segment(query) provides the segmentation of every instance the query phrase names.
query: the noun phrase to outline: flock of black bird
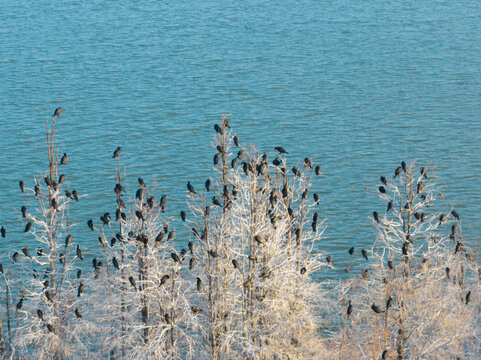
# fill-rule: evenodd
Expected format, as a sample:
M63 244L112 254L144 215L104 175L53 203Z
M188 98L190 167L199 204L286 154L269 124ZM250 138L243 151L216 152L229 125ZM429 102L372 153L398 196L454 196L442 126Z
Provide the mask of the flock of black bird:
M119 206L116 212L116 221L126 220L126 214L121 211L124 205L120 198L120 194L125 191L123 186L117 182L114 191L118 197ZM225 186L223 193L223 203L213 195L212 204L221 208L227 209L230 201L230 190ZM66 176L62 173L56 181L45 175L44 179L51 192L64 182ZM387 312L392 306L394 297L389 296L384 309L372 302L371 310L377 314ZM23 232L29 232L33 227L33 218L29 217L26 206L21 206L22 217L31 220L26 223ZM173 241L175 230L168 232L168 225L158 234L155 240L160 242L167 233L167 241ZM288 153L285 148L278 146L273 149L279 154L272 162L274 166L278 167L283 164L279 156ZM379 193L387 198L388 179L381 175L380 180L382 184L378 189ZM456 221L461 218L454 208L448 215L440 214L439 219L439 225L443 224L450 214ZM267 155L264 154L261 163L255 166L258 175L264 173L267 165ZM224 156L224 150L220 144L214 157L214 164L216 167ZM140 186L136 194L136 199L142 200L144 196L143 192L146 187L143 180L139 177L138 181ZM400 166L395 169L394 178L409 171L406 163L402 162ZM53 326L45 321L43 311L38 308L37 313L39 319L44 322L49 332L55 332ZM53 294L48 289L49 285L47 279L44 284L45 298L51 302L55 301ZM222 134L226 128L230 128L226 118L221 126L215 123L214 128L216 132ZM187 251L183 249L180 256L175 252L170 253L174 263L180 263ZM402 256L409 256L409 245L411 240L409 236L402 246ZM248 162L241 162L245 174L254 173L254 167ZM76 190L71 191L65 190L66 198L78 201L79 196ZM242 161L244 152L241 148L231 163L232 168L236 166L238 160ZM108 212L99 217L103 225L110 225L111 217ZM315 211L312 220L312 231L317 231L319 216ZM420 194L427 186L420 180L416 187L416 194ZM348 320L353 312L353 304L349 299L346 314ZM257 235L253 238L259 246L267 241L263 236ZM164 212L167 196L163 194L158 206ZM50 201L51 208L58 211L60 206L53 196ZM85 259L80 246L76 244L76 256L81 260ZM128 281L135 290L140 290L133 276L129 276ZM76 295L80 297L84 291L84 282L80 281ZM32 258L29 250L24 246L20 248L25 258ZM60 160L59 165L68 165L68 156L65 152ZM421 222L426 219L426 215L416 212L412 215ZM214 259L219 258L219 253L212 248L207 254ZM275 189L271 193L269 199L273 207L277 197ZM196 284L197 292L202 290L202 278L196 277ZM294 166L290 169L297 178L302 175L298 167ZM198 195L189 180L187 187L189 194ZM382 225L378 212L373 211L373 219L377 224ZM455 254L463 250L463 244L458 239L455 249ZM144 215L140 209L134 213L139 221L144 221ZM165 274L160 281L160 286L164 286L171 276ZM23 294L16 306L17 311L22 310L24 299ZM121 150L120 146L115 149L112 157L118 160ZM303 165L308 168L314 167L310 158L306 158ZM113 257L112 262L115 269L120 270L120 265L118 259ZM287 182L282 189L282 195L285 199L288 195L288 187ZM207 192L211 192L211 179L206 179L205 188ZM41 191L40 186L36 183L33 192L37 198ZM71 244L72 236L67 234L65 241L65 249ZM393 209L394 201L388 198L387 212ZM466 306L470 302L471 291L468 291L464 299ZM56 118L62 114L62 108L57 108L52 116ZM252 286L253 278L249 276L243 287ZM369 260L368 253L365 249L361 249L362 258ZM322 175L320 166L316 165L313 172L317 175ZM7 233L5 227L1 226L0 231L1 237L5 238ZM91 219L86 224L91 231L96 230ZM165 318L166 323L172 324L171 314L166 313ZM429 178L425 168L421 168L420 172L423 178ZM94 259L93 264L96 271L101 267L101 263ZM193 305L191 309L195 315L203 310ZM232 259L232 264L235 269L239 269L240 265L236 259ZM180 211L181 221L186 222L186 211ZM456 232L456 224L453 224L451 236L454 241ZM19 186L22 193L26 191L25 183L20 181ZM313 197L315 205L319 203L319 195L314 192ZM15 252L12 257L14 263L19 260L19 252ZM194 268L195 260L192 256L189 262L189 269ZM326 255L326 261L329 265L333 264L332 256ZM233 138L235 146L239 147L239 139L235 134ZM154 206L152 197L146 201L150 208ZM412 204L408 203L403 208L410 213ZM392 261L388 261L389 270L394 270L395 266ZM79 309L75 308L76 317L80 319L82 315ZM450 267L445 267L446 277L450 278ZM201 238L199 232L193 227L193 232L196 237ZM347 252L351 255L355 254L355 248L351 247ZM37 256L44 256L42 248L37 250ZM303 201L308 195L307 188L302 195ZM300 274L305 275L307 269L302 266ZM292 217L294 213L290 206L287 213ZM189 241L189 251L193 252L193 243ZM368 271L363 269L362 278L367 277ZM78 269L77 278L81 279L82 271ZM265 271L261 276L269 277L270 272ZM205 215L209 214L210 209L208 205L205 210ZM255 255L250 255L249 260L256 261ZM105 246L105 240L100 236L99 241ZM381 358L386 359L387 353L386 349ZM113 237L112 242L112 247L118 239ZM2 264L0 264L0 275L4 270ZM283 167L280 172L287 173ZM235 196L236 188L231 192ZM424 202L426 197L422 195Z

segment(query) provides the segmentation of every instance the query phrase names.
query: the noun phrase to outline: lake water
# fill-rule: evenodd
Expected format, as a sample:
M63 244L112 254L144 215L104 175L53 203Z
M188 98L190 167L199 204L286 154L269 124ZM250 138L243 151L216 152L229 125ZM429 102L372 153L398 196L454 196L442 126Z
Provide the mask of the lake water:
M308 1L115 1L3 1L0 8L0 123L3 135L0 145L0 223L8 229L7 238L0 243L3 252L31 240L15 211L28 201L17 189L20 178L31 184L33 175L46 168L44 122L58 105L65 111L58 122L62 152L69 153L70 163L66 172L72 187L89 196L76 205L72 215L80 224L73 233L91 255L99 242L84 226L89 217L96 219L107 210L113 213L114 164L111 152L120 144L131 195L135 190L137 176L158 183L159 193L168 193L170 214L176 217L184 203L187 180L200 187L211 173L214 149L210 147L214 124L223 113L233 113L229 121L244 144L253 143L273 159L275 146L284 145L292 162L310 155L321 165L325 175L315 183L314 190L321 192L321 217L327 217L328 226L322 246L341 265L348 260L346 250L352 245L357 247L370 245L375 234L368 218L379 205L375 189L380 175L390 175L402 160L434 164L448 204L453 203L462 217L464 235L475 241L481 236L481 2L476 0L444 1ZM178 244L186 243L181 235Z

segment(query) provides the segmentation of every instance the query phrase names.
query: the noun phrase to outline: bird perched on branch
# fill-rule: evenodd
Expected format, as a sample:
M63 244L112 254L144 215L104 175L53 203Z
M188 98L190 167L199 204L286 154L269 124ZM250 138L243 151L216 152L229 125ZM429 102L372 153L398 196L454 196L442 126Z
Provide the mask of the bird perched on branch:
M60 116L62 112L62 108L61 107L57 107L54 112L52 116L52 117L56 117Z
M373 303L371 306L371 308L374 312L380 314L378 313L382 313L385 312L381 310L378 306Z
M121 151L121 147L119 145L114 152L113 154L113 158L118 158L119 155Z

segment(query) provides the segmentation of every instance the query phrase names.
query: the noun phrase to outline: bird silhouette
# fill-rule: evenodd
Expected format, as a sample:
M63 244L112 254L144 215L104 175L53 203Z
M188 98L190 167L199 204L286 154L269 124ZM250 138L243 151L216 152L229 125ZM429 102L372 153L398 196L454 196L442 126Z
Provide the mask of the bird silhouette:
M196 193L193 186L191 185L190 180L187 184L187 188L190 193L196 194Z
M239 147L239 142L238 138L236 134L234 134L233 139L235 146Z
M25 227L24 232L29 232L32 226L32 222L28 222Z
M361 252L363 256L367 261L368 259L368 255L366 250L364 249L362 249Z
M385 185L387 185L387 180L385 176L381 176L380 178L381 182Z
M62 112L62 108L61 107L57 107L54 112L52 116L52 117L56 117L60 116Z
M80 284L78 288L78 292L77 296L80 297L84 289L84 283L82 282L80 282Z
M119 145L113 153L113 158L118 158L121 151L121 147Z
M349 254L352 255L353 255L353 254L355 250L354 246L353 248L352 246L348 251Z
M82 315L79 309L77 308L75 308L75 313L77 317L78 318L82 318Z
M160 281L160 286L164 285L170 277L169 275L163 275Z
M76 250L77 257L81 259L82 261L84 258L84 257L82 253L82 251L79 246L80 245L77 245Z
M197 291L200 291L202 288L202 282L201 278L197 277L196 279L196 283Z
M374 312L380 314L378 313L382 313L385 311L382 311L377 305L376 306L374 302L371 306L371 308Z
M19 185L21 192L24 192L25 188L24 182L23 181L19 181Z
M175 263L176 262L180 262L180 260L179 256L175 253L171 253L171 256Z
M44 318L42 310L38 309L37 308L37 313L38 317L42 320L44 320Z
M277 151L282 154L288 154L288 152L282 147L275 147L274 150Z
M349 302L347 309L347 319L349 319L349 318L352 313L353 307L350 299Z
M137 290L137 287L135 279L134 280L133 276L129 276L128 281L129 279L130 284Z
M60 164L62 165L66 165L68 161L68 157L66 153L64 153L61 159Z

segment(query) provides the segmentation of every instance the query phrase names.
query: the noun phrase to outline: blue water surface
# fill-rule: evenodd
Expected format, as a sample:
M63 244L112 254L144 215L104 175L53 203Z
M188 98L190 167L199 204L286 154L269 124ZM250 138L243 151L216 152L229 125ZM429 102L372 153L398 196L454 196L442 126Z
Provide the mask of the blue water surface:
M386 0L344 1L295 0L273 1L47 1L4 0L0 6L0 122L3 137L0 143L0 224L7 228L8 237L0 242L1 253L34 240L25 233L18 211L22 204L30 204L18 188L20 178L31 184L33 175L46 170L45 121L58 105L65 110L58 123L61 152L68 152L70 161L66 171L71 186L87 196L72 209L72 218L79 223L73 232L90 257L97 251L97 238L87 231L86 221L114 209L114 149L120 144L130 192L135 192L137 176L158 183L158 194L169 193L168 213L177 219L179 210L185 208L185 185L189 179L198 188L212 172L212 147L213 125L223 113L232 113L231 123L244 145L253 143L273 159L275 146L284 146L292 163L309 155L322 167L325 176L315 182L314 190L321 193L320 215L327 218L328 227L321 247L341 265L348 262L346 250L351 246L368 247L375 235L368 216L383 206L376 198L376 185L381 174L390 176L402 160L435 164L448 205L453 204L463 218L463 234L475 242L481 235L481 55L481 2L475 0L443 1L390 1ZM179 247L185 244L187 234L177 222Z

